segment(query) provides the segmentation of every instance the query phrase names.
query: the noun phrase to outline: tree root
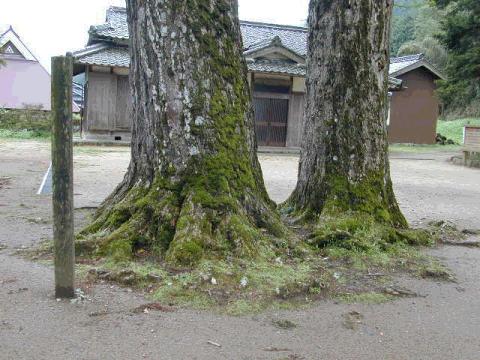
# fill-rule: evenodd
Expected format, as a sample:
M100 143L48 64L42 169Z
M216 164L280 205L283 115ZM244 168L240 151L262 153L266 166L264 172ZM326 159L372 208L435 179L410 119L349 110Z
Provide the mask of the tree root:
M426 246L433 245L436 241L435 237L431 232L421 229L414 229L396 228L388 223L380 222L373 217L362 213L346 213L337 217L325 216L320 217L314 225L307 239L308 243L319 248L334 247L357 251L386 250L393 244L398 243L403 243L407 245L415 245Z
M441 243L445 245L456 246L460 246L474 248L480 248L480 241L453 241L445 240L441 242Z
M130 260L138 250L150 252L162 260L173 265L194 266L203 258L226 257L250 258L272 256L281 248L288 246L287 235L289 231L275 211L261 200L256 200L254 196L245 196L242 201L231 196L218 196L218 204L212 205L210 198L204 202L198 192L186 186L166 184L163 180L159 180L148 188L134 187L116 204L102 207L94 222L81 232L77 244L77 251L84 254L92 254L109 257L118 262Z

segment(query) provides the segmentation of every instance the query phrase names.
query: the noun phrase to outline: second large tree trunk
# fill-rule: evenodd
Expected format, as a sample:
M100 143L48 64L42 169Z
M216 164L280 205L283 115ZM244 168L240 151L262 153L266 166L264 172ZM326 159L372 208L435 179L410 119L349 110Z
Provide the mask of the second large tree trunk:
M406 222L398 207L392 188L389 169L387 131L386 127L389 55L389 35L392 0L311 0L309 12L309 40L308 59L307 102L303 140L304 144L301 155L298 184L288 203L299 215L336 215L348 212L358 212L373 216L376 220L398 227L406 227Z
M190 265L205 257L256 256L264 249L272 249L268 236L282 235L283 227L265 190L260 166L256 154L256 144L246 65L243 59L236 0L127 0L127 6L131 46L131 85L133 97L133 131L131 163L124 181L103 205L94 223L83 234L100 238L100 252L121 258L131 256L138 248L154 251L172 263Z

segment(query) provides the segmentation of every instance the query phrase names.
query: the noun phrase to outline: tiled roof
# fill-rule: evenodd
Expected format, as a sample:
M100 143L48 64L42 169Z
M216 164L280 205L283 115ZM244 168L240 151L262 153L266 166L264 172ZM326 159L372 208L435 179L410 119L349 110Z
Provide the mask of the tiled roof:
M241 21L241 28L245 50L249 50L260 43L269 43L276 37L280 38L282 45L301 56L305 57L307 52L307 29L302 27L288 26L253 22L245 21ZM107 10L106 23L90 27L90 44L94 43L96 40L109 39L124 41L129 38L126 9L119 7L111 7Z
M126 9L119 7L112 7L107 10L106 23L100 25L92 26L89 31L91 37L90 42L91 44L96 37L102 39L106 38L122 40L127 40L129 37L129 33L128 29Z
M125 67L129 67L130 63L130 55L127 47L114 46L104 43L98 43L76 52L71 53L75 58L77 63L92 65L108 66Z
M99 43L88 47L86 49L74 52L72 54L75 58L77 63L92 65L125 67L129 67L130 63L130 55L127 47L118 47L112 46L106 43ZM248 61L248 69L251 71L269 73L275 73L302 76L305 76L305 66L294 63L283 61L268 60L266 61Z
M4 24L0 24L0 36L1 36L10 29L10 25Z
M130 59L127 47L115 47L102 42L106 39L123 42L129 38L126 9L119 7L111 7L107 10L106 23L90 27L90 44L94 44L81 51L73 53L79 63L88 64L129 67ZM244 21L240 21L243 39L245 55L270 46L275 42L304 58L307 54L308 31L305 27L301 27ZM305 76L306 70L304 65L299 65L280 60L266 60L258 61L248 61L248 67L250 71ZM392 58L392 63L390 69L390 75L421 60L424 55L414 55L397 58ZM399 86L398 80L390 77L390 86L394 88Z
M401 57L391 58L390 61L390 67L389 74L396 77L416 69L422 67L428 70L436 76L441 79L446 79L445 75L441 73L438 69L425 58L423 54L415 54Z
M307 52L307 41L308 33L306 28L281 25L277 25L253 22L241 21L241 28L245 50L250 50L255 47L261 47L261 45L272 41L276 37L280 38L282 45L299 55L306 58Z
M117 47L104 43L100 43L87 47L86 49L71 53L75 58L77 63L92 65L126 67L130 67L130 55L127 47ZM294 63L282 60L247 60L248 70L252 72L284 74L288 75L306 77L306 65ZM389 86L391 90L400 89L402 81L389 76Z
M407 56L392 58L390 60L390 74L396 73L397 72L422 60L423 58L423 54L414 54L416 55L411 55Z
M259 61L247 61L248 70L252 72L271 73L284 74L291 75L295 75L304 77L306 74L306 69L305 65L301 64L294 63L281 60L263 60Z

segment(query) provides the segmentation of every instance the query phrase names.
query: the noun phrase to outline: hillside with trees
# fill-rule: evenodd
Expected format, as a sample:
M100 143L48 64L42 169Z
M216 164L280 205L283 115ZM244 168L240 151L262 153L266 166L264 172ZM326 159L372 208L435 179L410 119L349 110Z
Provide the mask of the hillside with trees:
M394 14L392 21L392 29L390 49L392 56L400 56L421 53L425 54L426 58L440 69L446 68L447 60L447 53L446 49L441 43L438 37L442 34L442 27L440 21L444 15L444 11L435 7L427 0L395 0Z
M392 56L399 56L423 53L427 59L447 76L448 80L439 82L438 93L444 106L445 111L444 115L448 117L480 116L480 2L475 0L405 0L396 0L394 10L390 48Z
M441 31L439 39L449 52L449 60L445 69L448 80L440 83L439 94L446 108L448 117L480 116L480 2L476 0L435 0L437 7L446 14L441 21Z

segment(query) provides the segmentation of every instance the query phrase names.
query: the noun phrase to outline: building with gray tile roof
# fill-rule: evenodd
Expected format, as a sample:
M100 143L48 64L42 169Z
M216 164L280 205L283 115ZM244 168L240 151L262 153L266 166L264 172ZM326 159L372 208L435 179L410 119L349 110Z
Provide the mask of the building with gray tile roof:
M308 30L302 27L245 21L241 21L241 27L244 49L244 54L247 58L249 71L256 72L283 74L297 76L306 76L305 60L307 53ZM123 67L129 67L130 59L127 48L129 35L126 8L112 6L107 11L105 24L90 26L88 46L84 49L73 53L79 64L104 65ZM273 47L284 48L297 57L297 62L301 66L296 66L289 61L281 60L273 60L269 63L265 58L255 62L251 57L253 53ZM392 89L396 89L399 84L391 78L390 81Z
M240 22L245 56L249 72L249 81L252 87L254 105L256 109L258 143L262 145L300 147L304 102L308 32L306 28L293 26L244 21ZM86 48L73 52L75 62L74 73L86 72L86 107L85 136L104 137L124 140L130 136L130 124L126 113L130 103L128 85L130 58L128 46L129 33L125 8L111 7L107 10L105 23L91 26L89 30L89 40ZM410 71L421 68L432 72L433 67L420 55L393 58L390 70L389 85L390 91L401 90L404 84L403 77Z
M424 54L415 54L411 55L399 57L395 57L390 59L390 67L389 72L391 76L398 76L406 73L418 68L423 67L427 69L441 79L447 78L442 74L440 70L438 69L425 58Z

